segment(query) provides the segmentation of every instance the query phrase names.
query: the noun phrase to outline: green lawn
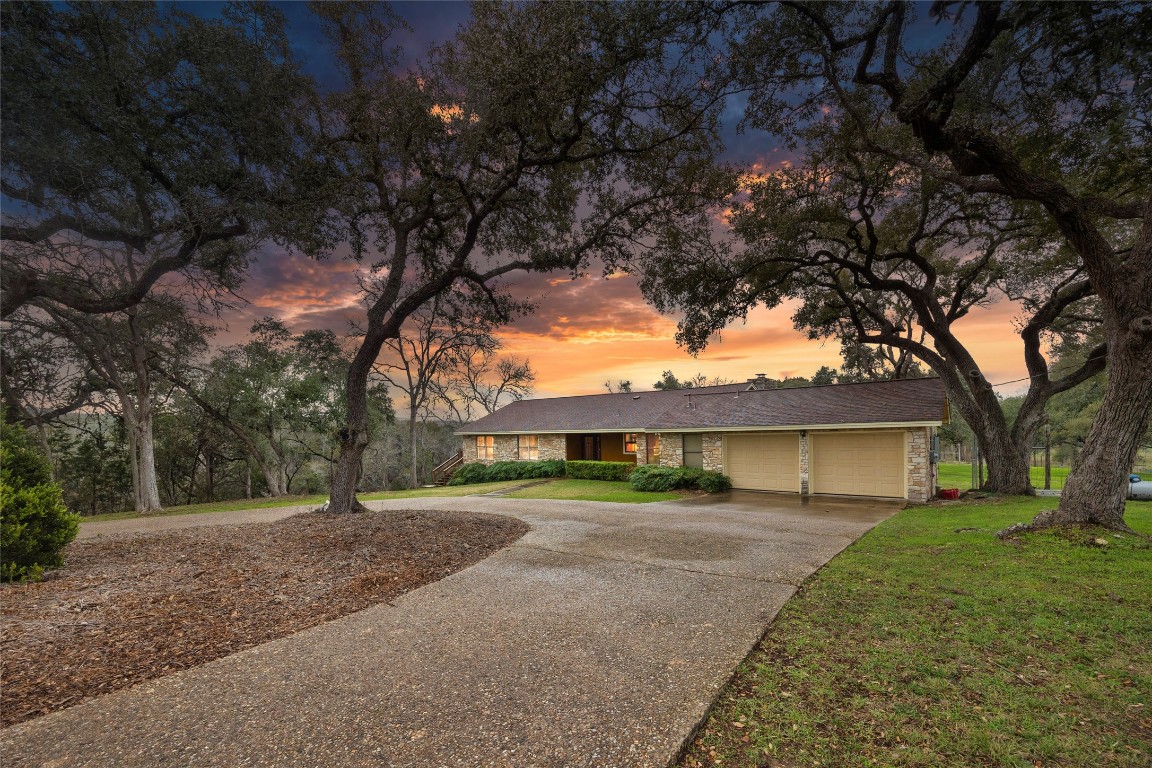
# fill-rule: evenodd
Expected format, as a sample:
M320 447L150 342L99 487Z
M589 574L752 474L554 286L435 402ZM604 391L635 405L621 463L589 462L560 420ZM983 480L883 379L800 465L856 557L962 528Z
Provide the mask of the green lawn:
M166 508L159 516L269 508L287 506L321 505L329 497L321 495L236 500ZM429 496L448 497L475 495L524 484L522 480L512 481L503 481L465 486L452 486L361 494L357 497L362 501L408 498ZM129 511L81 518L83 522L123 519L138 517L137 513Z
M679 499L683 495L673 492L642 492L633 490L627 481L612 481L565 479L558 479L508 494L508 498L533 499L555 499L616 502L627 503L643 503Z
M971 472L971 465L967 463L939 463L938 485L942 488L957 488L961 490L967 490L973 487ZM1052 466L1052 489L1061 489L1070 470L1066 467ZM1044 488L1044 467L1030 467L1031 478L1033 486L1037 488Z
M680 766L775 766L1150 766L1152 751L1152 544L1147 539L1098 531L1051 531L1006 543L995 538L994 532L1052 505L1053 499L1017 499L906 509L876 528L807 581L785 608L721 696ZM1142 533L1152 532L1152 503L1130 502L1127 522Z

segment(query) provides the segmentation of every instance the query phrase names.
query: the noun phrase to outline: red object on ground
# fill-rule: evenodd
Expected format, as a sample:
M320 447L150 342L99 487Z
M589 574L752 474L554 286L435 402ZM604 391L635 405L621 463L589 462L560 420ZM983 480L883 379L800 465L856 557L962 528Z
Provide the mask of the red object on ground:
M939 493L941 499L955 500L959 498L959 489L951 488L953 489L941 489L940 494Z

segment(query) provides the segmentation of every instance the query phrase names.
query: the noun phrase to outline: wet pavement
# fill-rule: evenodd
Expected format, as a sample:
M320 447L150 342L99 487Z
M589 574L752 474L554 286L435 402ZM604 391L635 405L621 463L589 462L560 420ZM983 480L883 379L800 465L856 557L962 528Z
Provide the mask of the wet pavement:
M515 766L663 766L673 759L731 674L802 580L900 505L866 500L816 499L736 492L722 496L641 505L470 497L411 499L370 503L371 508L468 510L517 516L534 527L522 540L469 568L382 605L187 671L136 686L0 732L6 766Z

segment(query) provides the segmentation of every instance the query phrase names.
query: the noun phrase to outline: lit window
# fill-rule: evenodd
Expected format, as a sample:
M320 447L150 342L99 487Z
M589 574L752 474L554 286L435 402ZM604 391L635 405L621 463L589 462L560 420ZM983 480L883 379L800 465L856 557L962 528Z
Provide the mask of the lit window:
M518 445L518 458L521 460L539 460L538 435L521 435L517 437Z
M476 439L476 451L478 460L490 460L494 458L494 436L478 436Z
M637 433L624 433L624 445L623 452L633 454L637 453Z

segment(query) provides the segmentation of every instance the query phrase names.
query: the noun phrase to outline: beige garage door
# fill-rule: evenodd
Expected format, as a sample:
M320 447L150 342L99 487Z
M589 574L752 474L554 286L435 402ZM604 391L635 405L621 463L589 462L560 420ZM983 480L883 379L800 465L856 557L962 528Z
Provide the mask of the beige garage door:
M725 472L731 478L734 488L745 489L800 492L799 469L799 435L794 433L769 434L726 435L724 439Z
M904 446L905 436L903 432L862 432L848 433L810 434L810 488L812 493L889 497L905 497L905 469Z

